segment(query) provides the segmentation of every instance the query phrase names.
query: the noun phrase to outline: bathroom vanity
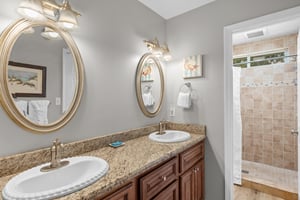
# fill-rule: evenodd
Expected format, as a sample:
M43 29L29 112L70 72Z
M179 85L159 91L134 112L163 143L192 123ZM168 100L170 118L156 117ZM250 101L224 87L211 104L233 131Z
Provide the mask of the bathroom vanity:
M144 173L134 178L134 179L124 186L117 189L110 194L104 197L96 197L97 200L105 199L106 200L128 199L132 200L136 199L147 200L153 199L158 200L162 200L171 199L175 200L182 199L200 200L204 199L204 141L202 141L165 162L158 164Z
M106 175L91 185L69 195L57 198L61 200L70 199L103 199L107 200L122 199L139 199L143 200L150 199L192 199L199 200L204 198L204 154L205 126L172 123L168 122L166 128L169 130L180 130L190 132L191 138L186 141L175 143L162 143L149 140L148 134L154 131L158 131L158 126L156 125L114 134L107 136L66 144L65 145L65 157L82 156L89 156L98 157L106 160L109 165L109 170ZM0 158L0 189L2 191L6 183L14 176L25 170L45 162L49 162L50 158L49 148L41 150L15 155L5 158ZM109 143L116 140L120 140L125 141L125 145L118 148L113 148L108 146Z

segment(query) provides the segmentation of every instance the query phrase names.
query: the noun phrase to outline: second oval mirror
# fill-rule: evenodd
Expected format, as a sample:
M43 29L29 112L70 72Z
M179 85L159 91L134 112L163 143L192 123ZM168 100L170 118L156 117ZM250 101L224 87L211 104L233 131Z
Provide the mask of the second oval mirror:
M162 68L160 63L158 59L153 55L149 53L143 55L138 64L136 75L136 92L139 105L142 111L145 115L149 117L153 117L157 115L160 111L163 99L164 93L164 78Z

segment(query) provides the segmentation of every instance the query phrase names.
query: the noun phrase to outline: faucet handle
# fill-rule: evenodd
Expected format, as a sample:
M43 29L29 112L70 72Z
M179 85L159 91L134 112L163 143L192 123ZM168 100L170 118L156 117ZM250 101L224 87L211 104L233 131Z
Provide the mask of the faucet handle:
M61 145L61 143L57 137L53 142L53 145L56 146Z
M163 127L163 129L166 129L166 126L168 122L169 121L163 120L162 119L161 123Z

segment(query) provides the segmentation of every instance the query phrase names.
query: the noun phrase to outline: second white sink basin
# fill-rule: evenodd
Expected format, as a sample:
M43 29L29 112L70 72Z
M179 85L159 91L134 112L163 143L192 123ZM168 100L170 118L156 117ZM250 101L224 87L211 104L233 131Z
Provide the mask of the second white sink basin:
M12 178L5 186L2 192L3 198L9 200L41 200L52 199L66 195L72 193L81 189L93 183L99 179L106 174L109 168L108 164L105 160L95 157L84 156L80 157L74 157L66 159L71 163L66 166L47 172L41 172L40 169L44 166L50 165L49 163L38 166L30 169Z
M182 142L187 140L191 137L189 133L184 131L172 130L165 130L165 133L161 135L156 132L154 132L149 135L149 139L153 140L154 141L165 143Z

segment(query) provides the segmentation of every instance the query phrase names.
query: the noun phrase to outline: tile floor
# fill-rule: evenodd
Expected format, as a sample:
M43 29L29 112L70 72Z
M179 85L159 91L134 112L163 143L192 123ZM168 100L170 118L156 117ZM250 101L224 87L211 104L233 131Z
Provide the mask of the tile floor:
M242 177L243 179L266 185L284 190L289 192L296 193L297 193L298 184L297 182L298 176L298 172L293 170L289 170L275 167L268 165L242 160L242 169L250 172L248 173L242 173Z
M265 193L259 192L255 190L239 186L234 186L234 200L284 200L284 199L270 195Z

